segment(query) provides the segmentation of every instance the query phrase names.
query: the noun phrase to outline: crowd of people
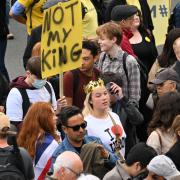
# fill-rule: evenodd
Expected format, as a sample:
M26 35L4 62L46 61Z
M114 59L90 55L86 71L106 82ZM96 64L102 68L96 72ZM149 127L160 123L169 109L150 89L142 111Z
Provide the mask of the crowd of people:
M10 36L7 20L7 6L8 0L0 0L0 7L0 141L0 179L53 180L100 180L180 180L180 73L180 28L176 27L168 32L162 51L159 56L155 42L156 38L153 34L153 25L149 6L147 0L137 0L133 1L127 0L96 0L81 0L82 11L83 39L81 56L82 60L81 67L63 73L63 96L60 95L59 84L59 75L42 79L41 66L41 38L43 15L43 10L47 9L58 3L64 3L64 0L19 0L15 1L8 14L15 20L26 25L27 31L27 45L24 52L22 63L25 69L25 74L10 80L8 72L4 62L8 35Z

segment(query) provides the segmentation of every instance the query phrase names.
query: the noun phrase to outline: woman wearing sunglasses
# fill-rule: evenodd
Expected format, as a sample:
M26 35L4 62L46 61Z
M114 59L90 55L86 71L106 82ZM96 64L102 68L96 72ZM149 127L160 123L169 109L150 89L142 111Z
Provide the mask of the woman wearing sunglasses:
M27 113L24 119L23 125L18 137L17 141L19 146L24 147L29 153L32 158L34 166L35 178L36 179L44 179L44 178L50 167L51 163L51 158L53 153L58 146L58 142L60 141L60 137L55 133L56 131L56 126L57 118L54 111L52 107L49 103L43 102L39 102L32 104Z
M122 155L124 155L125 151L125 138L126 136L122 125L118 115L110 111L109 107L110 105L110 97L108 91L104 85L104 82L100 79L97 81L90 81L88 85L85 87L86 97L84 104L84 108L83 112L85 119L87 122L87 131L88 135L93 136L99 137L103 143L110 152L115 152L118 146ZM111 86L113 88L117 88L112 86Z

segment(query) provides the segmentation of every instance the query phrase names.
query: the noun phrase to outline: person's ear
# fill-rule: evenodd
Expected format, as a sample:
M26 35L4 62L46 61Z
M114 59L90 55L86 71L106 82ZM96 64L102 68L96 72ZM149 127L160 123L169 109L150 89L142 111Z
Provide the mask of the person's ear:
M177 86L175 82L174 82L170 85L172 85L172 90L175 91L176 90L176 86Z
M67 133L67 127L63 125L62 126L62 130L63 130L66 135Z
M115 37L113 37L112 40L115 44L117 42L117 38Z
M180 129L178 132L177 130L177 134L180 138Z
M141 171L142 167L141 169L141 165L140 162L135 162L134 164L137 172Z
M89 104L92 104L92 100L91 101L90 99Z
M26 77L30 77L31 73L28 69L26 72Z
M100 53L97 54L99 55L93 56L93 59L95 63L99 58Z
M63 176L64 176L64 171L66 170L62 167L61 166L57 173L56 177Z

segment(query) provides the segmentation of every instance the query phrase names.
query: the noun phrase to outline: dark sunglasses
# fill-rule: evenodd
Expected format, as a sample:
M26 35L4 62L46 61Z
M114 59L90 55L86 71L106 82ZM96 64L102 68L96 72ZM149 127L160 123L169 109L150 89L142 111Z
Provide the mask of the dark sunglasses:
M85 129L87 126L87 122L85 120L82 124L74 126L70 126L66 125L66 127L74 129L72 130L74 131L79 131L80 127L83 129Z

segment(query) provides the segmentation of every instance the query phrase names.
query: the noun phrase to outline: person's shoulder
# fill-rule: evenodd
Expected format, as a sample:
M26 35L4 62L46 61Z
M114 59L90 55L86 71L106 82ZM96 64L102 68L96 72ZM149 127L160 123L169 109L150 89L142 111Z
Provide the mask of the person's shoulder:
M102 143L100 139L100 138L93 136L88 136L87 134L84 138L85 142L87 143L91 142Z
M58 146L55 150L53 154L53 156L57 157L57 156L65 151L66 151L64 140L58 145Z
M119 119L119 117L117 113L110 111L109 110L109 114L115 119Z
M23 156L25 156L29 158L30 158L30 156L26 149L22 147L19 147L20 152L23 158Z
M16 98L21 96L21 94L18 88L14 87L9 91L8 97L11 96L17 97Z
M28 165L28 166L31 165L32 165L32 159L28 152L25 148L21 147L19 147L20 153L24 162L29 164Z
M118 172L117 171L117 167L116 166L104 176L103 180L122 180L122 179Z
M73 73L75 70L79 73L77 70L77 69L73 70L70 70L65 72L63 77L66 78L72 78L73 77Z
M134 59L136 58L131 55L129 53L126 58L127 65L128 64L138 64L136 59Z

